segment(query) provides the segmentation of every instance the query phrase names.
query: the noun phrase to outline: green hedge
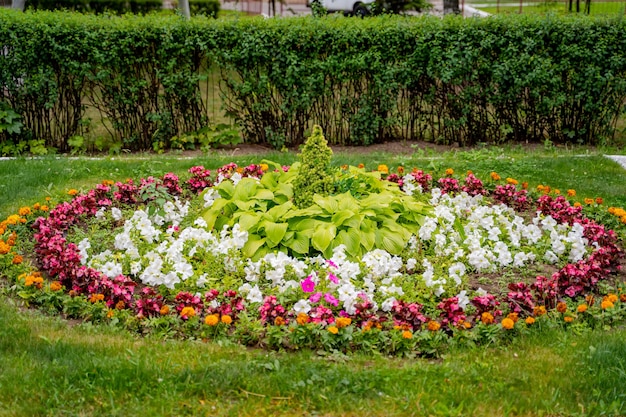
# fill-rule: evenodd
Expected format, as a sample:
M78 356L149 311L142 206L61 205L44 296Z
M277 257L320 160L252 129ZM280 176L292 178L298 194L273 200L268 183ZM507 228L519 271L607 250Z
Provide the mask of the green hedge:
M299 145L313 124L320 124L331 144L367 144L392 139L423 139L440 143L475 144L481 142L544 141L593 144L612 137L626 94L626 23L619 19L519 16L482 19L384 17L368 19L314 18L220 20L197 18L187 21L175 16L102 18L65 13L0 11L0 44L6 46L6 53L0 56L0 80L9 103L23 118L25 132L61 150L67 149L67 139L83 129L86 105L99 110L114 139L130 149L145 149L182 133L191 132L208 124L206 94L201 94L209 72L220 75L223 108L241 124L246 141L267 144L277 147Z
M162 0L26 0L25 9L44 10L68 10L82 12L105 13L123 14L129 12L141 14L146 14L155 11L161 10L163 6Z

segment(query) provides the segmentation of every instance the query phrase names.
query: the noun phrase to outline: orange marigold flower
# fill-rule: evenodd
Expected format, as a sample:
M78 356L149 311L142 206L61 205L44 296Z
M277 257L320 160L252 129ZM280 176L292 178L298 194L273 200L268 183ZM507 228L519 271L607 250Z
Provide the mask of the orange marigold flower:
M413 337L413 333L411 331L407 330L406 330L402 332L402 338L407 339L411 339Z
M259 164L260 167L263 172L267 172L269 168L269 165L264 163Z
M14 255L13 259L12 260L12 264L17 265L21 264L23 261L23 257L20 255Z
M125 302L120 300L120 301L117 302L114 309L121 310L125 308Z
M580 207L583 205L579 202L576 202L572 205L575 207Z
M330 326L326 329L332 334L337 334L339 330L338 327L334 326Z
M558 195L562 194L561 193L559 189L555 189L553 190L554 194Z
M503 328L509 330L514 328L515 324L515 322L511 319L507 317L508 318L504 318L501 323Z
M626 216L622 216L621 218L620 216L620 222L626 224Z
M499 181L501 179L500 175L495 172L491 172L490 177L491 175L492 180L497 181Z
M573 189L568 189L567 192L567 196L570 197L575 197L576 195L576 191Z
M11 246L4 242L5 241L0 240L0 255L3 255L9 253L11 250Z
M384 164L380 164L377 169L380 172L384 174L388 174L389 172L389 170L388 166Z
M452 168L448 168L447 170L446 168L445 175L450 176L454 174L454 170Z
M533 310L533 314L536 316L541 316L546 314L547 312L545 306L535 306Z
M196 315L196 312L194 308L189 306L185 307L180 311L180 316L183 318L190 318Z
M601 205L603 203L603 199L601 197L597 197L595 200L596 204Z
M41 206L40 203L39 204L38 202L34 204L33 207L34 210L39 210Z
M441 326L439 322L432 320L428 322L427 327L428 330L433 332L439 330Z
M567 304L563 302L559 302L558 304L557 302L557 308L556 306L557 311L561 313L565 313L567 310Z
M531 325L535 323L535 319L532 317L528 317L525 319L525 323L528 325Z
M610 293L604 298L606 299L612 303L616 303L618 300L618 296L616 294Z
M590 205L594 203L594 200L591 198L585 198L584 201L585 204Z
M163 305L159 311L160 315L167 315L169 313L170 309L168 305Z
M522 189L528 189L528 182L523 182L522 185Z
M398 166L397 168L397 172L400 174L404 174L405 170L406 169L402 166Z
M494 322L494 317L492 314L488 312L484 312L481 316L481 321L485 324L493 324Z
M358 166L359 169L362 169L366 166L362 163L359 163Z
M577 306L577 312L580 313L584 313L586 312L588 308L587 304L581 304Z
M112 309L108 309L106 317L108 318L112 318L114 315L114 310Z
M41 206L41 211L47 212L49 209L50 208L46 205L42 205L44 206Z
M615 307L614 306L614 304L608 300L603 300L601 304L601 308L604 310Z
M67 194L71 196L74 196L78 194L78 190L74 189L69 189L71 190L68 190Z
M619 298L621 302L626 302L626 293L622 293Z
M345 164L341 166L341 169L345 171L347 171L349 167L347 164Z
M298 314L296 318L296 322L300 325L303 325L309 322L310 319L309 316L305 313L302 312Z
M516 324L519 319L518 313L512 312L507 315L507 318L511 319Z
M470 322L466 321L462 321L461 323L462 327L464 327L465 329L469 329L473 326L472 325Z
M211 326L216 326L219 322L219 318L217 314L210 314L212 315L207 315L205 318L205 324Z
M570 316L566 316L565 315L564 320L566 323L570 323L574 321L574 318Z
M62 284L58 281L52 281L54 282L50 283L50 290L53 291L58 291L62 289Z
M94 294L92 294L89 300L91 303L95 303L99 301L103 301L104 299L104 294L96 293Z
M230 325L232 322L232 317L229 315L222 315L221 318L221 322L227 325Z
M351 323L351 318L347 317L340 317L336 319L336 324L338 328L341 328L349 326Z
M551 187L547 186L546 185L543 189L543 193L545 194L549 194L551 190Z
M590 306L593 306L595 302L595 297L593 295L589 295L585 297L585 299L586 303Z
M519 184L518 180L517 180L509 177L505 179L508 184L517 185Z
M279 326L286 324L286 320L282 317L278 316L279 317L276 317L274 321L274 325Z
M468 176L473 174L473 171L471 170L467 170L466 175Z
M18 213L21 216L26 216L31 214L32 212L30 207L24 206L26 207L23 207L19 208Z
M371 330L372 326L372 323L370 321L366 321L368 322L365 322L362 328L362 330L363 332Z
M114 181L112 180L104 180L103 179L102 184L106 186L110 186L114 184Z

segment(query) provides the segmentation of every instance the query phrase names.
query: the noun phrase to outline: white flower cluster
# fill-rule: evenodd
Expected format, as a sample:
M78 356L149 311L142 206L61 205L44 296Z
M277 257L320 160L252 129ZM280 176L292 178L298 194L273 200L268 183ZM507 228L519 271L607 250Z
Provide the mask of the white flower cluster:
M208 277L192 259L201 251L215 255L224 271L238 275L240 283L238 290L251 303L261 303L265 296L280 294L293 302L293 312L310 312L322 292L327 303L337 303L349 314L355 314L357 304L365 300L371 301L374 309L390 310L397 299L420 288L437 296L456 294L463 309L469 302L467 291L463 286L469 272L489 272L504 267L521 268L541 258L553 263L565 261L577 262L591 250L580 225L569 226L559 224L551 217L539 213L528 223L505 205L486 205L482 196L471 197L464 192L452 197L435 188L432 193L433 216L426 218L418 233L410 239L405 253L409 254L407 262L379 248L367 253L357 262L348 258L344 246L336 247L330 260L319 257L298 260L281 252L271 253L258 260L244 259L240 252L249 236L236 225L231 230L209 231L203 218L194 219L193 226L179 229L189 215L189 205L174 201L165 205L161 215L150 215L142 210L135 211L114 238L113 248L90 256L91 244L87 238L78 244L81 261L111 277L124 274L140 279L146 285L164 285L171 289L193 277L197 286L201 288L210 280L221 277ZM122 220L122 212L115 208L99 211L99 216ZM203 195L205 208L211 205L220 195L210 188ZM313 291L302 292L305 284L314 287Z

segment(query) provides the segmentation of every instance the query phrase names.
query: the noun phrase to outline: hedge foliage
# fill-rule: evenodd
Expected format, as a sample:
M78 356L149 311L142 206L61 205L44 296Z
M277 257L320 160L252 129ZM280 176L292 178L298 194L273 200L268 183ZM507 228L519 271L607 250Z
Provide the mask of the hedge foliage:
M5 45L0 60L0 80L7 103L23 117L23 131L61 150L67 150L67 139L83 131L86 105L99 110L113 138L129 149L149 149L153 143L202 128L211 122L207 116L206 79L208 74L219 74L224 109L241 124L245 141L268 144L278 148L300 144L315 123L321 125L330 144L369 144L390 139L421 139L443 143L475 144L480 142L545 141L593 144L612 136L626 96L626 23L620 19L568 17L509 16L477 19L386 16L368 19L354 19L332 16L324 18L254 19L215 20L197 17L188 22L178 16L103 17L57 12L0 12L0 45Z

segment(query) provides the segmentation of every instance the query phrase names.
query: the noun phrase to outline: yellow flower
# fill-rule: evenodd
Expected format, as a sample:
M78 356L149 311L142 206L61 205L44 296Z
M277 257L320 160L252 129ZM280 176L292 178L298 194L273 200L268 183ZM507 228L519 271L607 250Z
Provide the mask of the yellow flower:
M212 314L205 317L205 324L209 325L210 326L215 326L219 323L219 319L217 314Z
M28 206L19 208L18 213L20 216L24 216L28 215L32 213L30 207L26 207Z
M504 318L501 323L503 328L509 330L514 328L515 324L515 322L511 319L507 317L508 318Z
M576 191L573 189L568 189L567 191L567 195L570 197L575 197L576 195Z
M7 217L6 221L7 225L15 225L19 223L20 221L20 216L15 214Z
M379 165L377 170L382 173L384 174L388 174L389 173L389 169L387 165L384 164L380 164L382 165Z
M531 325L535 323L535 319L532 317L528 317L525 319L525 323L528 325Z
M446 168L445 175L450 176L454 174L454 170L452 168L448 168L447 170Z
M227 325L230 325L232 322L232 317L228 315L222 315L221 318L221 322Z
M268 164L262 163L259 165L261 169L263 172L267 172L269 168Z
M185 307L181 310L180 315L181 317L185 317L190 318L195 316L196 314L195 308L188 306L186 307Z
M330 326L326 329L332 334L337 334L339 330L338 327L334 326Z
M518 180L517 180L509 177L505 179L508 184L517 185L519 184Z
M485 324L492 324L494 321L494 317L491 313L487 312L483 312L481 316L481 321Z
M439 330L441 326L439 322L432 320L430 321L429 321L427 326L428 330L433 332Z
M497 181L499 181L501 179L500 175L495 172L491 172L490 177L491 175L492 180Z
M339 328L341 328L349 326L351 323L351 319L347 317L338 317L336 321L336 326Z
M302 312L297 315L296 321L299 325L303 325L309 322L309 316L305 313Z
M402 337L405 339L411 339L413 337L413 333L411 331L407 330L406 330L402 332Z
M68 190L67 194L71 196L74 196L78 194L78 190L74 189L69 189L71 190Z
M589 307L585 304L579 304L577 308L577 312L582 313L586 312L588 308Z
M53 281L50 285L50 290L53 291L58 291L62 289L62 284L58 281Z

